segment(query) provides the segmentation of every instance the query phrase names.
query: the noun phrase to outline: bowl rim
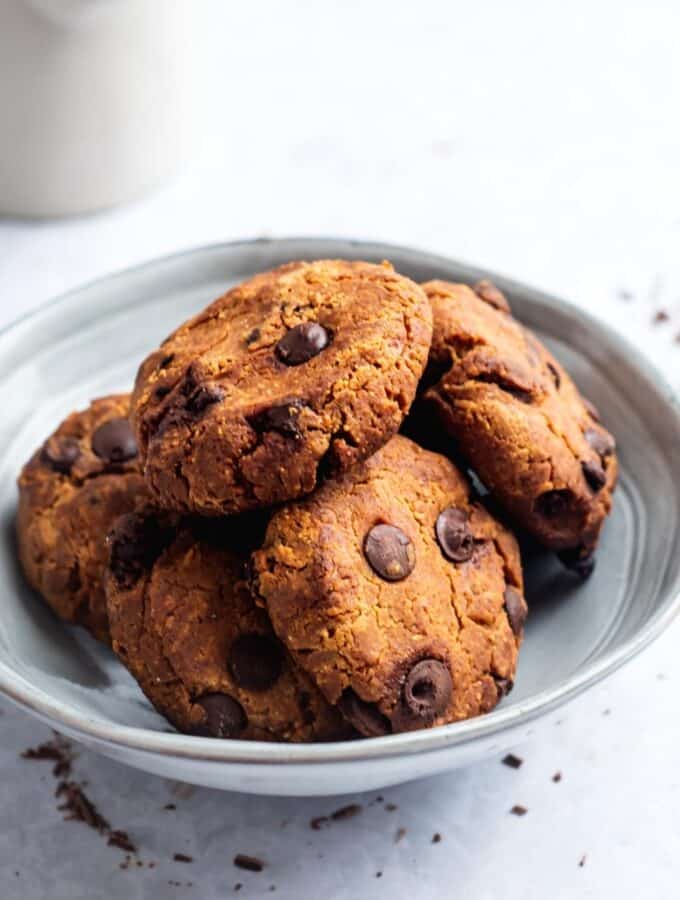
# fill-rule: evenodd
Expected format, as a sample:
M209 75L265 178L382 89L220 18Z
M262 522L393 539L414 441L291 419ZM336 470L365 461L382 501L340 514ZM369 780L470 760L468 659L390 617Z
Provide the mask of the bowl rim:
M71 706L31 683L0 659L0 692L17 705L84 740L120 748L211 763L280 766L359 762L384 758L434 752L469 744L524 725L569 701L628 662L657 638L680 613L680 571L664 593L663 604L644 624L642 628L618 647L587 663L567 679L507 708L501 707L485 715L431 729L360 740L302 744L214 739L107 723L78 712ZM490 277L504 292L520 294L572 316L577 315L591 332L627 359L663 403L680 429L680 400L664 376L629 340L588 312L564 300L503 275L411 247L370 240L303 236L282 238L258 238L207 244L164 255L93 279L51 299L9 323L0 332L0 340L22 326L90 290L188 257L273 245L282 251L289 246L295 258L299 245L337 248L334 253L341 256L343 244L348 255L362 249L371 257L389 258L391 254L411 255L421 263L445 268L453 266L471 280Z

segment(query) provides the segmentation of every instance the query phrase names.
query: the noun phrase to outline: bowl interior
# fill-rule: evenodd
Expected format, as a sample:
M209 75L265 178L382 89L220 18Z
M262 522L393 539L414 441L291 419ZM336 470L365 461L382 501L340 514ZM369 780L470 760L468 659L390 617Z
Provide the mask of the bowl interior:
M0 564L4 585L0 630L0 684L12 680L14 691L49 698L55 709L67 710L85 723L172 733L172 729L156 714L112 653L82 632L59 623L23 583L14 555L15 480L23 462L66 414L102 393L129 389L140 359L180 322L234 283L254 272L297 257L341 256L374 259L390 258L399 270L418 279L476 280L483 273L448 261L402 249L352 242L299 240L216 246L169 258L82 288L0 335L0 383L3 398L0 509ZM605 528L595 574L584 585L562 570L551 555L528 548L525 555L528 599L531 611L514 691L487 720L501 722L504 710L524 711L541 699L566 694L586 670L605 670L607 661L621 661L659 617L668 615L678 583L679 500L672 456L680 441L678 415L669 392L630 347L573 308L499 277L519 318L537 330L571 372L584 393L597 404L618 441L622 472L612 515ZM464 734L464 725L446 727L449 735Z

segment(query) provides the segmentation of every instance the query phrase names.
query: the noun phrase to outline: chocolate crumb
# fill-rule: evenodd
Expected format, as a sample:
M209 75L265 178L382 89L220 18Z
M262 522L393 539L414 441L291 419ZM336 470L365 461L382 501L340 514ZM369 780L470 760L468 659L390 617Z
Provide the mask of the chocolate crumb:
M239 853L234 857L233 862L234 866L246 870L254 872L261 872L266 864L259 858Z
M351 804L340 808L331 814L331 819L334 821L344 820L345 819L354 817L362 812L362 806L359 804Z
M394 839L394 843L399 843L403 839L406 834L406 828L401 827L396 830Z
M562 779L562 772L558 771L552 776L552 780L555 784L556 783L560 782Z
M172 811L176 810L176 805L172 803L167 803L163 808L164 810L168 810Z
M65 813L64 821L80 821L103 834L110 831L110 826L106 819L102 816L77 783L70 781L61 781L57 787L54 797L63 798L63 802L57 809Z
M655 314L653 320L654 323L657 324L663 323L669 320L669 315L667 311L660 309Z
M514 769L519 769L522 765L524 760L512 753L508 753L502 760L502 763L507 766Z
M522 805L516 804L510 810L511 814L518 816L524 816L528 811L528 809Z
M312 830L319 830L331 820L326 816L317 816L319 817L312 818L309 823Z
M182 853L175 853L173 856L173 860L178 862L187 863L193 863L193 857Z
M387 803L385 806L385 810L389 812L395 811L399 808L396 804L392 803Z
M122 830L112 830L108 836L107 845L116 847L129 853L133 854L137 852L137 848L132 842L126 832Z
M580 859L578 864L581 868L585 866L586 860L587 858L585 854Z
M377 871L375 877L377 878L381 878L383 874L383 872L381 871Z
M243 886L242 883L239 882L235 884L233 889L235 893L241 890Z
M39 761L47 760L54 762L52 773L54 777L68 779L71 771L73 756L71 743L55 732L55 738L34 748L29 748L21 753L21 757L26 760Z
M441 842L442 838L441 834L437 832L432 836L431 843L433 844L437 844Z

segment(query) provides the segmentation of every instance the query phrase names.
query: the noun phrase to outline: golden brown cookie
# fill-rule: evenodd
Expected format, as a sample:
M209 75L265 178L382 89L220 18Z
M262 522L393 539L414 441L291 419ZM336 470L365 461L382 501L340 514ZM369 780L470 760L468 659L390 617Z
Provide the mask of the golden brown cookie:
M307 676L298 670L274 634L267 616L252 600L244 576L244 556L240 547L235 552L232 528L216 520L212 528L202 523L176 525L164 515L148 512L121 517L110 536L110 565L106 578L109 616L113 648L155 707L182 732L212 737L268 740L305 741L339 739L352 734L336 710L330 707ZM237 531L244 528L240 521L234 526Z
M253 590L268 609L276 633L325 695L362 734L371 736L432 726L468 718L490 710L512 685L526 612L519 554L515 538L470 497L470 485L450 461L397 435L371 458L299 503L287 505L272 515L263 547L252 556Z
M517 522L549 547L559 551L565 562L587 575L592 566L592 554L605 518L610 510L617 473L614 437L601 425L596 409L583 399L566 371L533 334L513 319L503 294L487 281L475 288L435 280L423 286L433 306L434 328L427 379L435 382L425 391L423 402L431 407L453 441L451 448L462 453L486 487Z
M376 450L396 432L411 403L427 358L431 334L431 309L421 288L386 265L329 260L293 263L254 277L233 289L173 333L140 367L132 402L133 417L147 481L161 507L215 516L265 506L310 493L324 476L344 471Z
M102 576L107 557L106 534L119 516L133 510L139 502L148 502L148 493L138 466L136 444L128 422L129 395L115 395L94 400L86 410L71 414L46 441L25 466L20 476L17 533L19 554L27 579L62 619L84 625L100 640L109 640Z

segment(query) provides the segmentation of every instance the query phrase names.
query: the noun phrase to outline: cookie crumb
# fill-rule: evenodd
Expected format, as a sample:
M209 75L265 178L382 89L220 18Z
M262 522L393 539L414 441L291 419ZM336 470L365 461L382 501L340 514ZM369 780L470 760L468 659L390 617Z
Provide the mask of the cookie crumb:
M325 815L316 817L310 820L310 828L313 830L320 830L332 821L339 821L353 817L361 813L364 808L359 804L351 804L340 808L335 811L328 816Z
M265 863L259 858L245 854L238 853L234 858L233 861L234 866L249 871L256 872L260 872L265 868Z
M562 774L559 770L553 774L552 779L553 782L556 783L560 782L562 779Z
M394 839L394 843L399 843L403 839L406 834L406 828L401 827L396 830Z
M512 753L508 753L502 760L502 763L507 766L514 769L519 769L522 765L524 761L523 759Z
M173 856L173 860L178 862L187 863L191 863L194 861L192 856L186 854L180 853L175 853Z
M510 810L511 814L518 816L524 816L528 811L528 809L522 805L516 803Z
M63 781L58 784L54 797L63 799L63 803L58 806L58 810L65 813L64 821L80 821L102 834L110 831L110 825L97 809L77 783L70 781Z
M431 841L432 844L437 844L441 842L442 841L442 837L440 833L437 832L433 834Z

